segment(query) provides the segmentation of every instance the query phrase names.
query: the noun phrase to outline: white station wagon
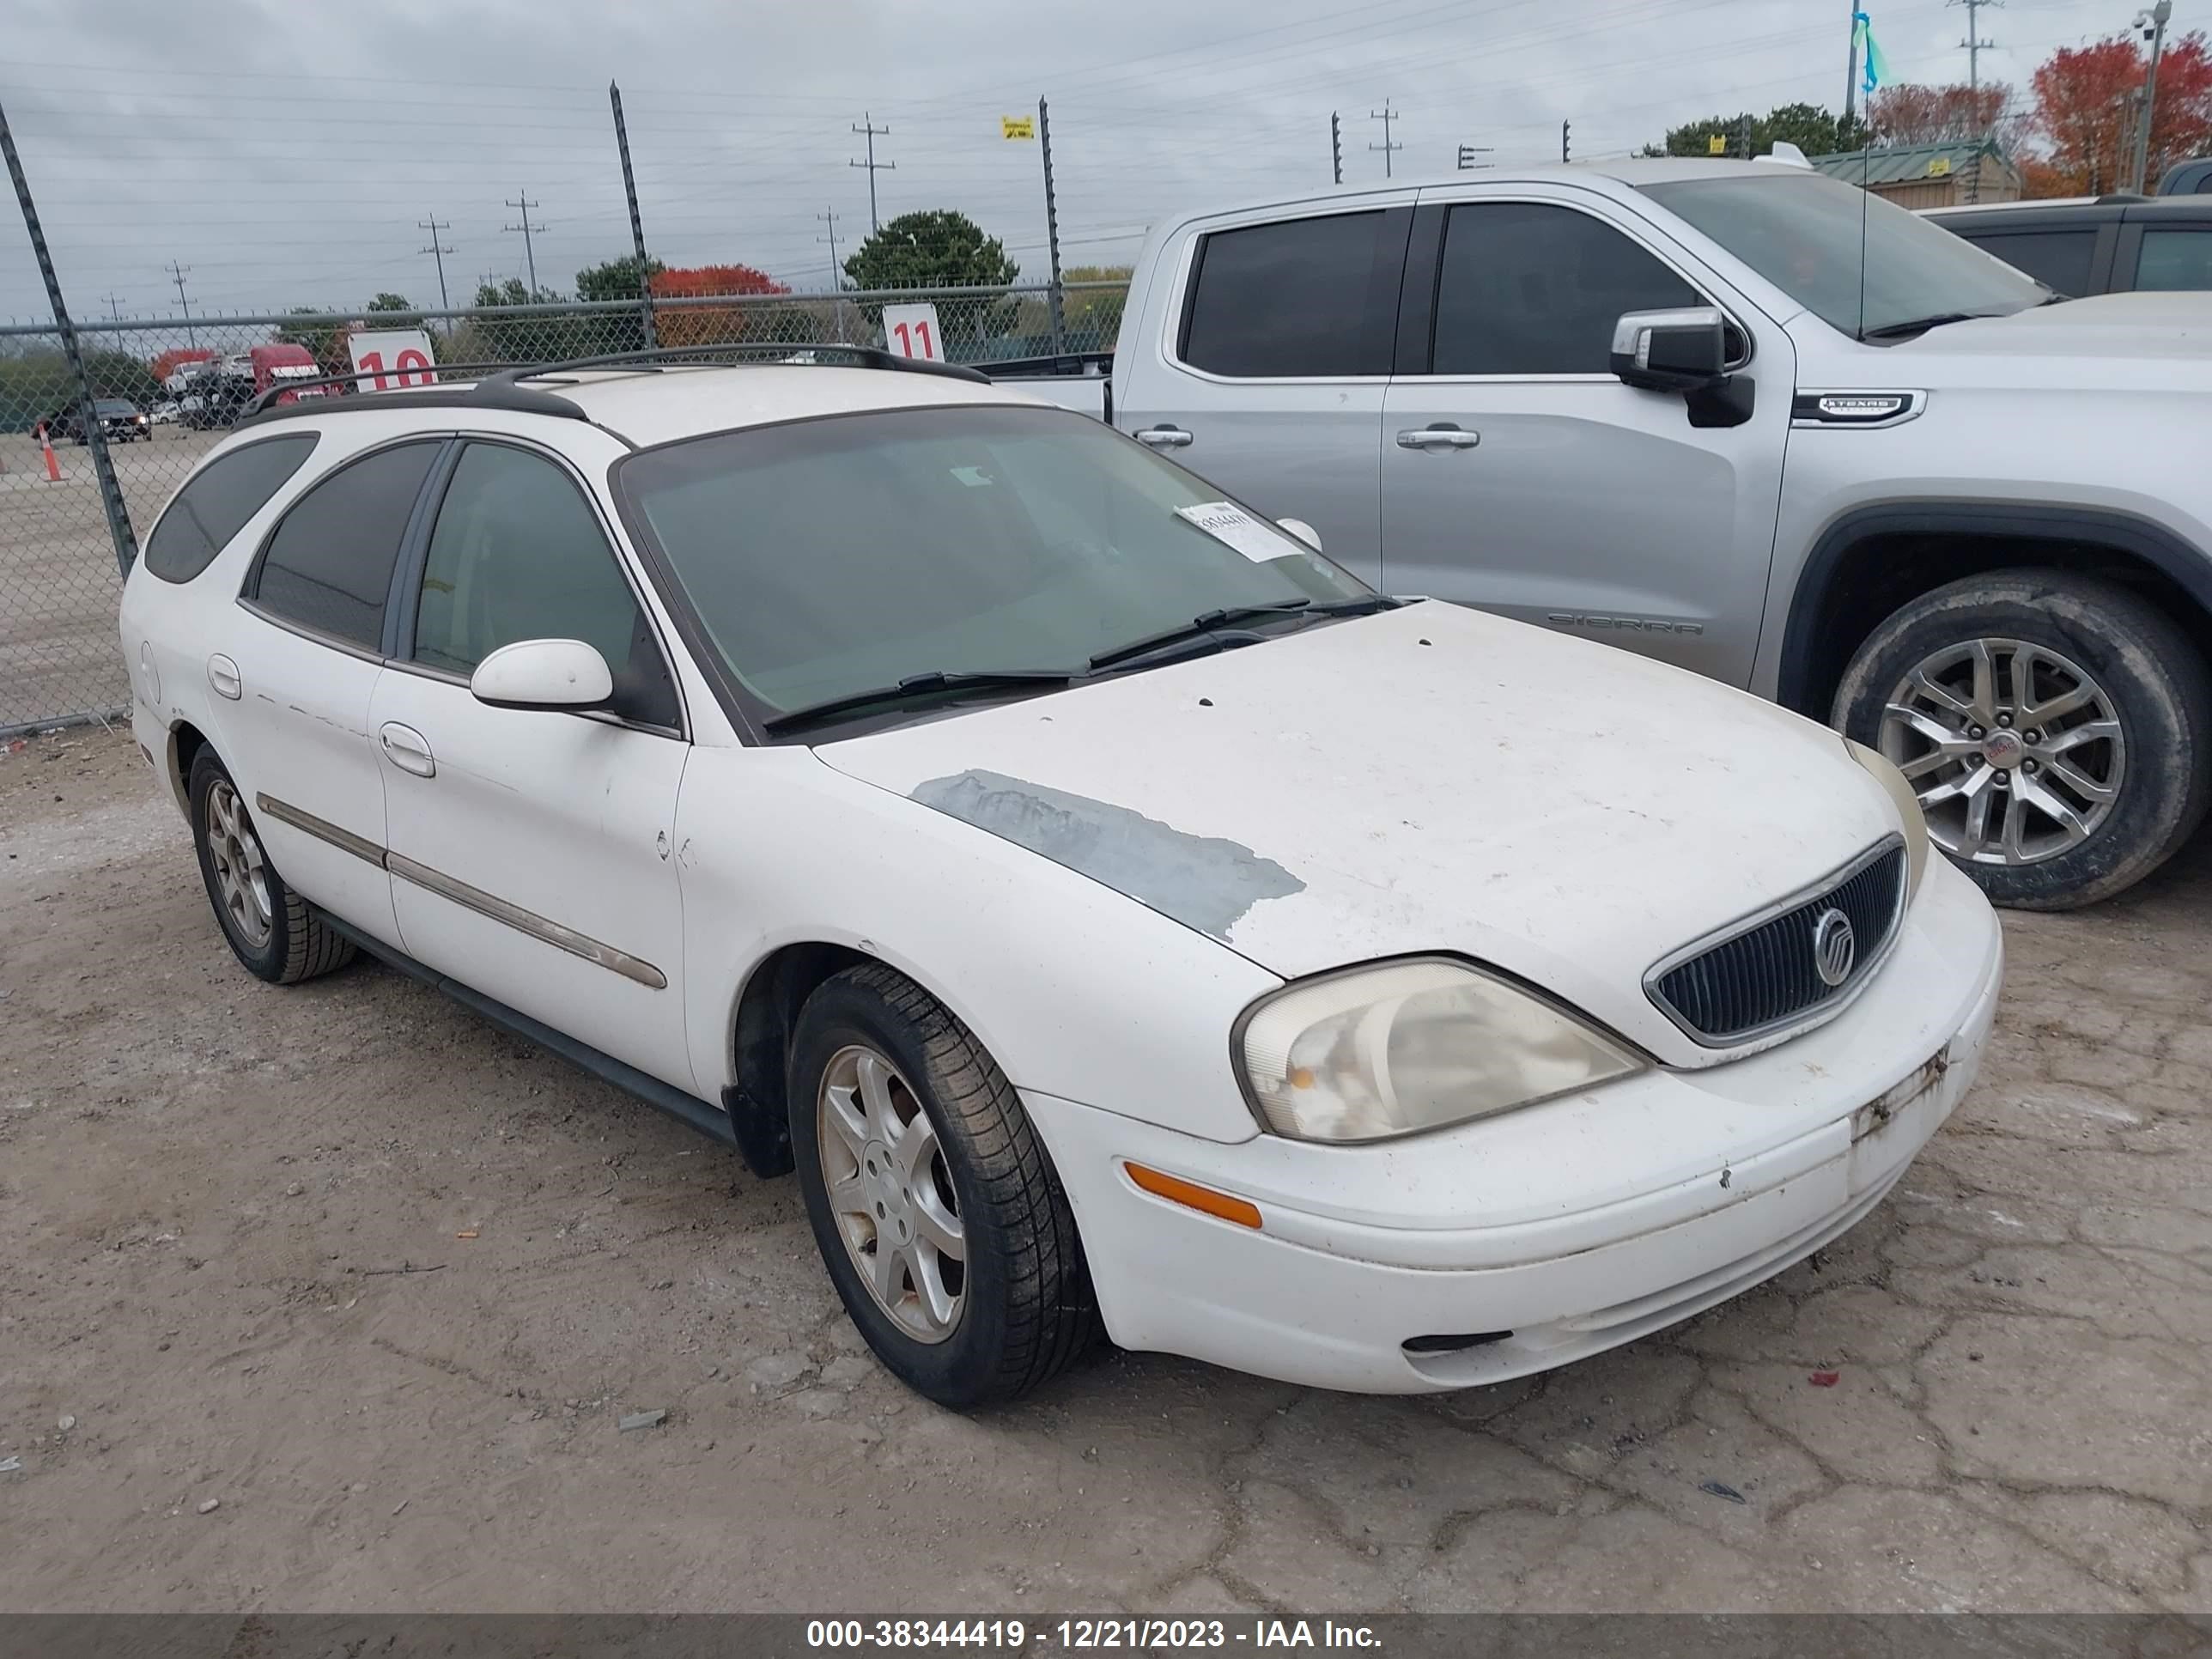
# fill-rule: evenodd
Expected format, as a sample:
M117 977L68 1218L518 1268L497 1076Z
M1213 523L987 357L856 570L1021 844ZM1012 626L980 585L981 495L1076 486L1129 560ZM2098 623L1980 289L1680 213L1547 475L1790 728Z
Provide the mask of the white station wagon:
M797 1170L820 1251L849 1313L887 1367L933 1400L963 1406L1016 1395L1059 1371L1092 1335L1316 1386L1382 1392L1452 1389L1561 1364L1685 1318L1801 1261L1876 1206L1968 1086L1992 1022L2002 949L1989 905L1929 844L1911 787L1883 759L1802 718L1670 666L1464 609L1377 595L1322 557L1304 526L1272 525L1102 424L951 371L854 350L851 366L594 362L268 410L216 445L155 526L120 605L138 742L188 817L217 920L248 970L291 983L370 951L737 1147L761 1175Z

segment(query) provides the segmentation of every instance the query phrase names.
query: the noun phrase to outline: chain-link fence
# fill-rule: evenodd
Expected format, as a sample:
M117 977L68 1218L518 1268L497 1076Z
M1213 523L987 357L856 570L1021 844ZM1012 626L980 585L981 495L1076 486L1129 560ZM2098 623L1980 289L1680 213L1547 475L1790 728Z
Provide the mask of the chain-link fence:
M0 329L0 734L121 713L129 690L114 630L120 566L136 550L116 546L87 440L106 442L130 526L143 538L174 489L259 392L289 378L353 374L356 337L369 331L422 330L436 362L473 364L543 362L639 349L647 342L648 319L635 303L604 302L449 312L202 318L77 325L98 433L87 432L80 392L52 330ZM1055 329L1052 292L1045 287L838 294L655 297L649 327L660 346L789 346L796 357L811 344L869 343L969 364L1114 349L1127 290L1121 283L1066 285ZM924 341L917 326L929 313L894 313L910 330L904 342L885 340L885 306L932 307L936 339ZM395 351L359 366L396 372L411 366Z

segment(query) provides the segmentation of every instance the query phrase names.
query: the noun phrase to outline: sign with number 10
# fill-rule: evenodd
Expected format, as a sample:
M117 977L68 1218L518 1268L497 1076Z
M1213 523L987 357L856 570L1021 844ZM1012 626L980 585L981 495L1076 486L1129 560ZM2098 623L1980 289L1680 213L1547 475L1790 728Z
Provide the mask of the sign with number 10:
M419 329L354 332L348 342L352 364L359 377L356 390L382 390L433 385L434 357L429 335Z
M882 319L886 347L895 355L936 362L944 361L938 311L933 302L914 305L887 305L883 308Z

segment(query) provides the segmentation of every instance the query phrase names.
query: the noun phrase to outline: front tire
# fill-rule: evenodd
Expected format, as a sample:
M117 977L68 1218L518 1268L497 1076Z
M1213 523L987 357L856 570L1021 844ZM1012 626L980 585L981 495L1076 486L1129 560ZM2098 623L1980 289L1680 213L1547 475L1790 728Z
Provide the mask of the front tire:
M1855 653L1835 696L1832 724L1896 762L1919 794L1933 841L1998 904L2032 909L2075 908L2113 896L2148 875L2175 852L2203 821L2212 793L2212 675L2188 636L2142 595L2112 582L2055 571L2011 570L1966 578L1920 597L1890 616Z
M1014 1089L982 1046L943 1006L892 969L873 965L847 969L826 981L804 1005L792 1044L787 1093L793 1151L816 1243L848 1311L882 1363L918 1393L959 1409L1014 1399L1055 1376L1087 1347L1096 1330L1095 1310L1072 1210Z
M254 823L231 775L211 749L203 747L193 758L187 790L195 845L210 902L233 953L252 974L271 983L292 984L330 972L351 962L356 949L283 882L264 853Z

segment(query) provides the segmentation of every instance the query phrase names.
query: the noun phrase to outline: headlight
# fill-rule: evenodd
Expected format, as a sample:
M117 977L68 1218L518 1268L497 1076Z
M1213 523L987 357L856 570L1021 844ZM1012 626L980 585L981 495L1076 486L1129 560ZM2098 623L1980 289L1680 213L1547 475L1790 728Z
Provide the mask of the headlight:
M1927 863L1929 840L1924 816L1914 788L1894 764L1877 750L1847 738L1843 740L1850 756L1882 786L1897 806L1904 829L1908 868L1907 899L1917 890Z
M1426 957L1386 963L1293 984L1255 1005L1240 1023L1237 1046L1250 1099L1267 1127L1281 1135L1320 1141L1368 1141L1441 1127L1581 1090L1643 1070L1643 1060L1619 1043L1528 992L1455 962Z

